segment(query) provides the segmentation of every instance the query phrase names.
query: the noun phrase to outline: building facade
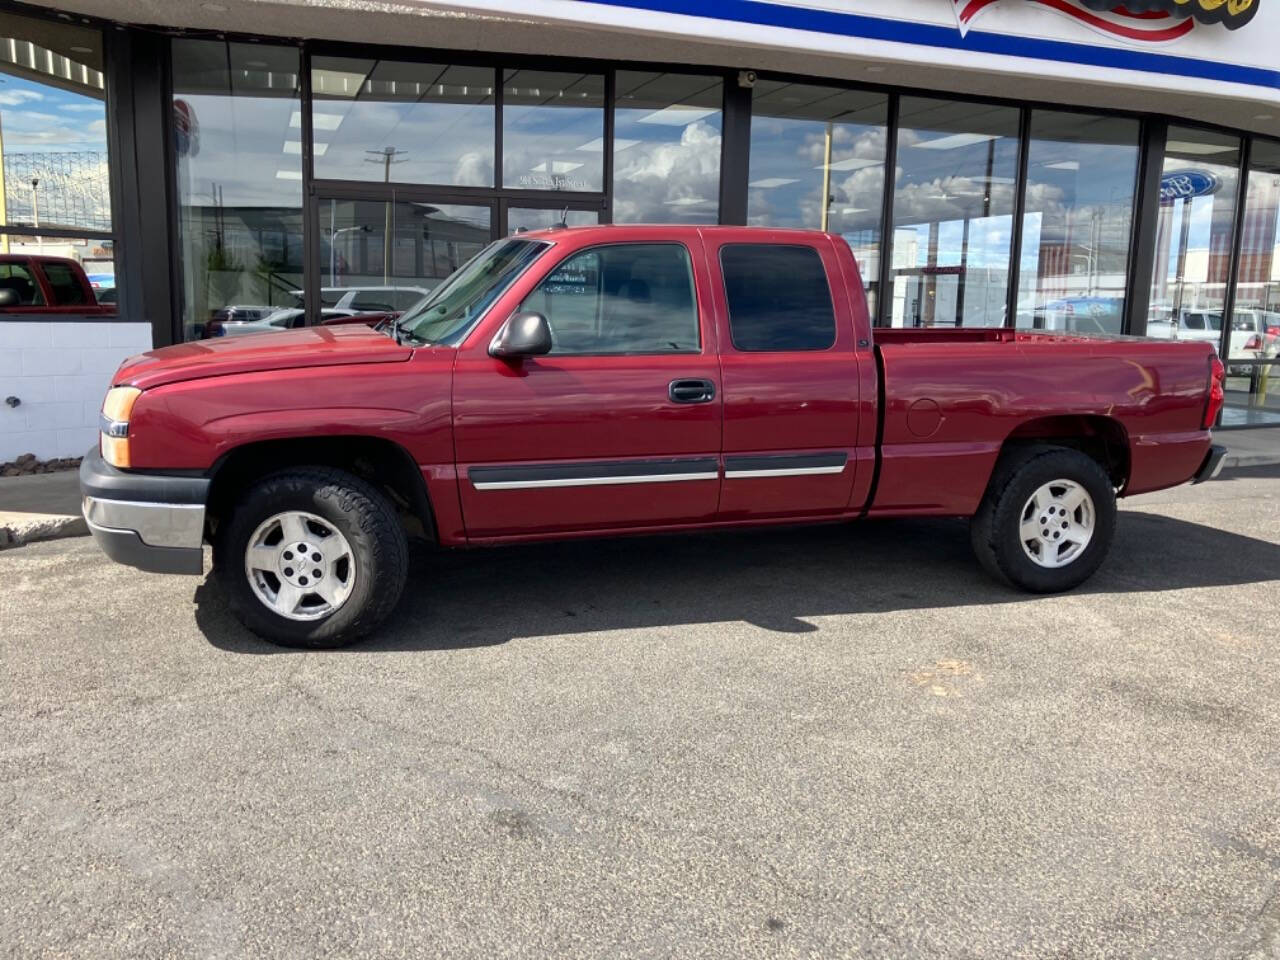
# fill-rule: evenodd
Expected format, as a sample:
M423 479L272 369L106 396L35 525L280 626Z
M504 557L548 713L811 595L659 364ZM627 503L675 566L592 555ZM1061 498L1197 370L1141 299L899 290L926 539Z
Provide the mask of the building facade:
M859 259L875 321L890 326L1001 326L1185 338L1214 342L1231 373L1223 426L1280 424L1280 385L1268 386L1280 342L1280 72L1268 47L1280 38L1279 0L884 0L562 0L368 3L243 0L64 0L44 6L0 4L0 286L16 291L0 312L0 457L76 455L95 441L99 399L121 358L152 346L312 324L349 312L406 310L490 240L520 229L602 222L729 223L821 229L843 236ZM59 293L31 276L50 256L78 261L99 302L56 306Z

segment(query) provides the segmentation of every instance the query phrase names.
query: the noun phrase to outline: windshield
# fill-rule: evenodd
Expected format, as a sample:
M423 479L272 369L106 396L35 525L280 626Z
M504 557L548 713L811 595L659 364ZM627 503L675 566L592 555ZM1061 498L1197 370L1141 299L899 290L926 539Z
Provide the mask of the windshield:
M400 334L423 342L452 345L458 343L491 305L549 245L539 241L510 238L493 242L451 275L431 294L406 312L396 325Z

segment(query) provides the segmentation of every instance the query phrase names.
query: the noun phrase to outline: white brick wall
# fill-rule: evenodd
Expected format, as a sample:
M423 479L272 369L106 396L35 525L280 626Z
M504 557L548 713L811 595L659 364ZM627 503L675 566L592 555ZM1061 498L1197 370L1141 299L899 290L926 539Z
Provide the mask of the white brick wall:
M29 452L43 459L80 455L97 441L99 407L114 372L125 357L151 348L151 326L147 323L102 321L80 322L55 320L36 322L0 320L0 463ZM10 396L17 396L22 403L13 408L3 401Z

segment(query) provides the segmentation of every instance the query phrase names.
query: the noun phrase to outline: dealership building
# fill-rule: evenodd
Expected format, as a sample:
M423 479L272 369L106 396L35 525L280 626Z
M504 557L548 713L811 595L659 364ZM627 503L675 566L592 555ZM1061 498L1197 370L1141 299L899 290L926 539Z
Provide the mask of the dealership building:
M844 237L858 257L876 323L891 326L1013 326L1069 332L1112 332L1213 342L1230 370L1223 427L1280 424L1280 300L1280 0L903 0L479 0L60 0L46 5L0 3L0 459L78 455L96 440L100 398L121 359L149 347L319 323L351 312L406 310L490 240L527 228L615 222L716 223L821 229ZM78 261L94 291L90 297L40 271L50 256Z

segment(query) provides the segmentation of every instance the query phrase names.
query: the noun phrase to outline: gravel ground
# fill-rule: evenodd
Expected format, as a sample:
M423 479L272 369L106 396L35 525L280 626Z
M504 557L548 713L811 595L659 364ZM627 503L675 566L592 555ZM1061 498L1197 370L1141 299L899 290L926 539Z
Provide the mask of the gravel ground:
M216 587L200 578L148 576L110 563L84 538L0 552L0 952L13 956L546 957L788 956L1280 958L1280 473L1262 468L1126 503L1111 561L1077 593L1033 599L990 583L971 561L964 524L949 520L525 547L460 554L417 553L405 603L380 637L344 652L300 653L266 646L230 621Z

